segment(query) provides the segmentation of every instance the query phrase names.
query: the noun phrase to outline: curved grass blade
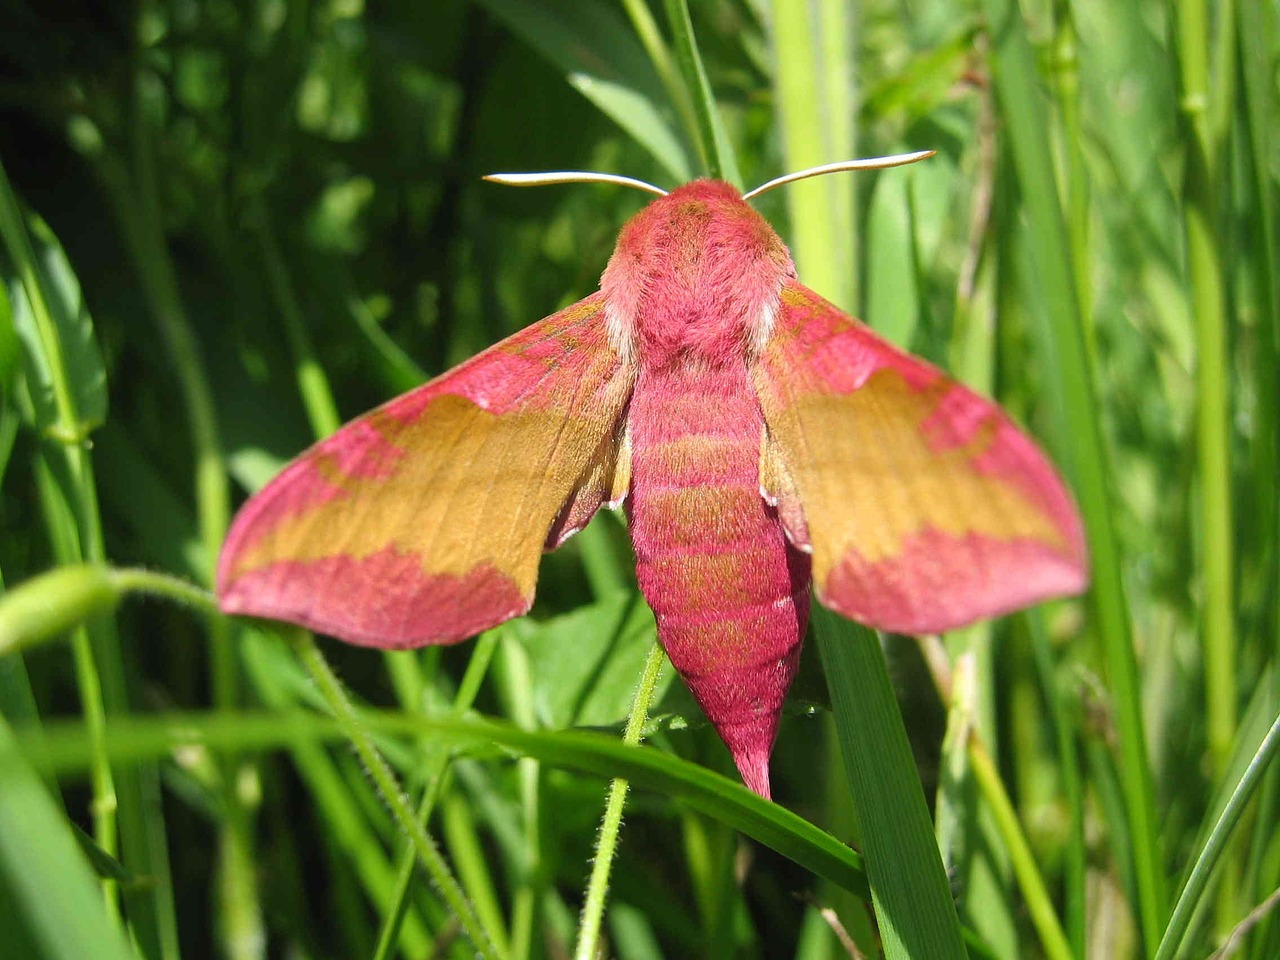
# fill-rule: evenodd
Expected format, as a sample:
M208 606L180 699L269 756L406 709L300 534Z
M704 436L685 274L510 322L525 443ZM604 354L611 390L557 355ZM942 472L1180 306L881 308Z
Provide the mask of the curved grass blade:
M1195 861L1187 882L1180 893L1171 918L1165 930L1155 955L1155 960L1171 960L1175 956L1216 865L1270 763L1280 749L1280 716L1277 716L1254 756L1240 778Z
M403 713L361 712L362 722L373 732L431 738L442 747L486 751L496 747L517 756L528 756L548 764L608 778L624 776L638 789L649 790L679 802L758 841L814 873L864 898L869 895L862 858L845 844L790 811L762 799L742 785L702 767L650 748L626 746L610 735L576 731L543 732L522 730L497 722L475 719L429 719ZM161 757L182 746L199 745L212 749L259 750L343 739L343 729L334 721L314 716L269 714L168 714L115 721L108 726L110 758L119 761ZM44 733L23 735L19 742L31 762L42 771L61 774L83 772L89 757L86 731L79 723L50 724Z
M1211 796L1189 850L1202 850L1207 847L1213 831L1222 818L1266 740L1273 720L1280 711L1280 686L1275 665L1268 665L1259 677L1251 699L1241 716L1233 751L1223 771L1221 780ZM1186 956L1190 944L1196 943L1202 926L1215 919L1208 903L1197 904L1182 936L1183 947L1175 955ZM1266 847L1274 837L1267 821L1259 820L1251 825L1256 841ZM1179 887L1188 887L1199 861L1188 861L1178 878ZM1270 769L1264 782L1275 778L1278 769ZM1257 809L1268 809L1260 804ZM1220 890L1222 885L1219 881L1216 885Z

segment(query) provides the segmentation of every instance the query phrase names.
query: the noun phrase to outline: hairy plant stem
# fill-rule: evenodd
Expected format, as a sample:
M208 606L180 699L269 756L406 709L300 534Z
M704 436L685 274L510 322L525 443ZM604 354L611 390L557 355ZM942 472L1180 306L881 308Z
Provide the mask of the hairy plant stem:
M408 906L408 892L418 860L415 846L410 842L401 856L390 907L384 918L373 960L390 960L396 950L400 931ZM488 631L477 640L454 700L452 714L458 717L470 709L491 663L499 634L495 631ZM417 820L425 831L442 791L451 755L442 751L431 758L425 780L426 786L417 811Z
M615 778L611 782L598 836L594 861L585 896L575 956L576 960L593 960L597 956L600 933L625 802L630 782L624 778ZM643 668L623 737L624 744L635 745L640 742L661 668L665 660L665 655L660 645L654 642Z
M481 923L449 866L432 839L416 817L393 772L377 749L368 728L363 723L337 677L309 632L301 629L287 630L288 638L355 750L401 830L408 838L418 858L431 877L445 902L457 918L479 955L486 958L498 958L493 940Z

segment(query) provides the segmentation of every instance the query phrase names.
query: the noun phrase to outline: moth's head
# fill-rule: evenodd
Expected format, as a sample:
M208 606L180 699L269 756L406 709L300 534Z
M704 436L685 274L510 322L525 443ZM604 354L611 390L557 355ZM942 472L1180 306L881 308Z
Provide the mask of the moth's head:
M796 273L790 254L774 230L746 201L766 191L800 179L846 170L875 169L911 163L932 155L934 150L896 156L838 162L786 175L743 194L730 184L716 180L698 180L668 192L642 181L610 174L575 172L532 174L494 174L484 179L523 186L576 182L605 182L637 188L659 196L626 223L602 279L611 339L625 358L635 358L638 344L648 356L693 352L712 357L732 350L761 348L772 330L782 284Z
M685 185L647 205L625 225L601 281L612 333L625 349L629 338L638 338L659 357L676 352L710 355L738 352L744 347L764 342L771 330L782 284L796 273L787 247L765 219L747 204L735 188L721 181L699 180Z

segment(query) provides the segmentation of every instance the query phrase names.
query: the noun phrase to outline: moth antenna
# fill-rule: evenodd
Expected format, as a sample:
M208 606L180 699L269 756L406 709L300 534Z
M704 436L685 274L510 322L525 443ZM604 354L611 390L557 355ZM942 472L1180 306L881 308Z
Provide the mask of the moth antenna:
M633 178L609 173L571 171L559 171L555 172L523 173L498 173L487 175L482 178L487 181L515 186L535 186L572 183L605 183L636 188L660 196L667 196L667 191L646 182Z
M937 152L931 149L891 156L840 161L817 166L782 176L757 187L743 195L743 200L748 200L776 187L804 179L837 172L886 168L914 163L932 156Z

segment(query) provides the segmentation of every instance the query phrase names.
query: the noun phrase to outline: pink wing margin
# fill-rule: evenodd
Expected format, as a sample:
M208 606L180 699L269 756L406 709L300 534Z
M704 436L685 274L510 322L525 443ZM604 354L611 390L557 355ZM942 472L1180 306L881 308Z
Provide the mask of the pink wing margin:
M360 417L301 455L244 506L234 521L219 560L218 591L223 611L291 621L360 645L393 648L455 642L528 610L533 598L540 555L581 527L610 495L617 456L618 425L633 379L607 340L602 295L597 293L527 328L440 377Z
M1045 456L999 407L952 380L926 362L900 351L799 283L785 285L775 328L754 367L754 380L768 429L762 479L767 497L776 501L793 542L812 551L817 598L834 610L872 627L902 633L937 633L1051 598L1078 593L1087 586L1088 566L1082 525L1067 489Z

